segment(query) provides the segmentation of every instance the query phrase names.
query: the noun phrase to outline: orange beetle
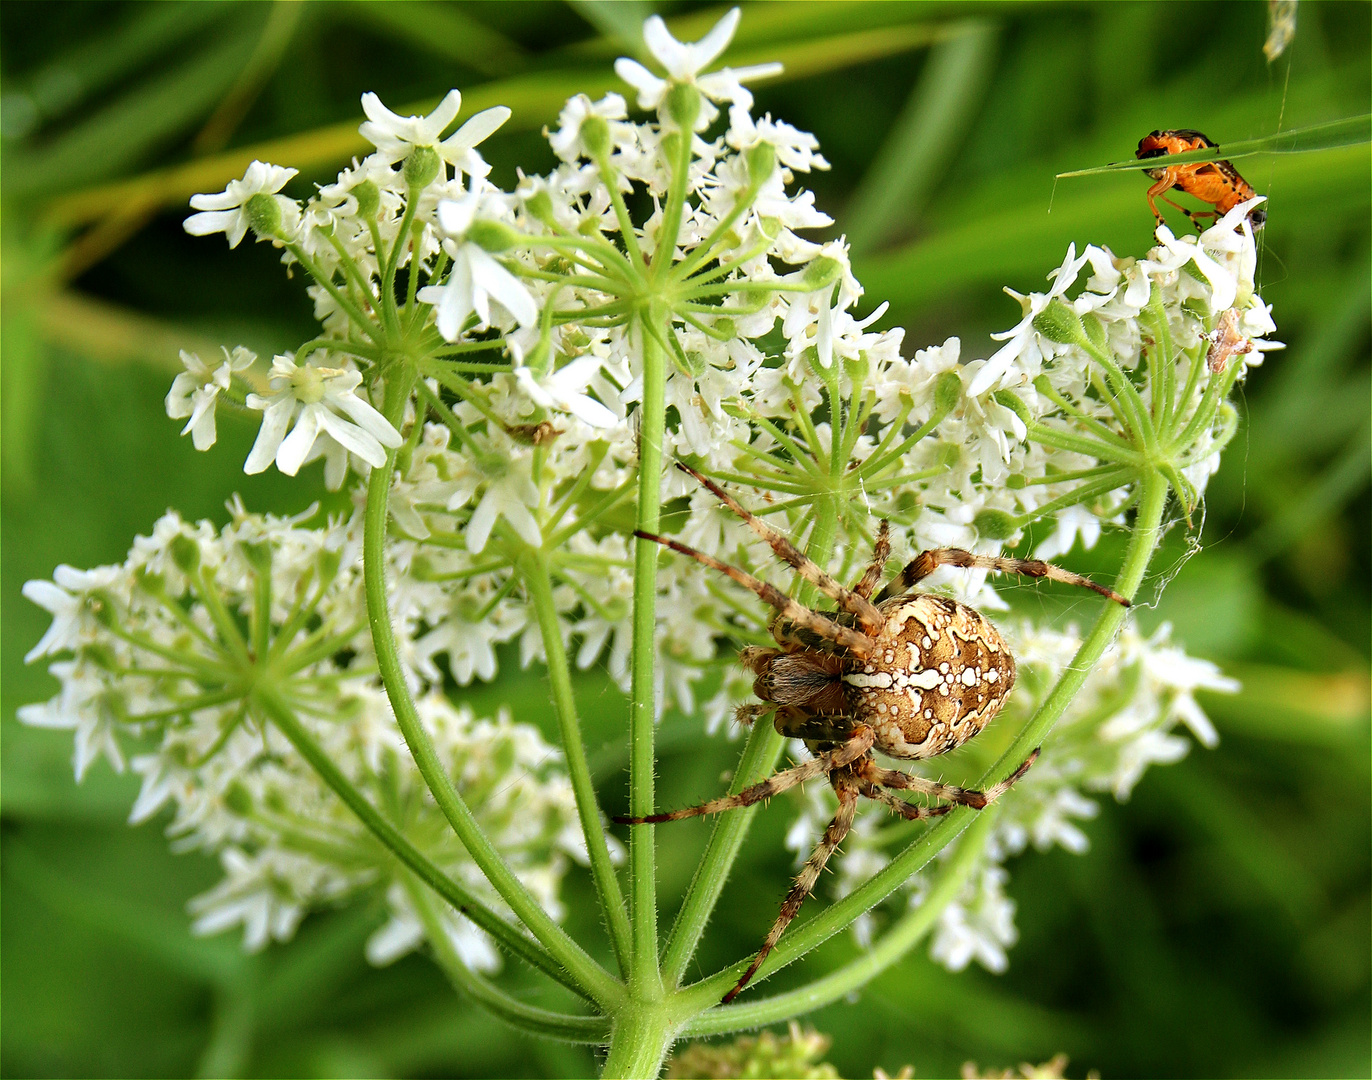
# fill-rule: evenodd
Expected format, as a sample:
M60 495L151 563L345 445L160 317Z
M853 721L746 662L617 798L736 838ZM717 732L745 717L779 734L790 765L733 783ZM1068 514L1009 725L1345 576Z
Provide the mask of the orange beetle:
M1158 197L1183 213L1200 229L1197 218L1208 217L1213 221L1239 204L1256 196L1254 189L1227 160L1218 160L1213 162L1191 163L1146 170L1146 175L1155 182L1147 191L1148 203L1159 223L1164 221L1153 200ZM1136 157L1141 160L1210 148L1218 148L1216 144L1201 132L1190 129L1154 130L1139 142ZM1174 187L1216 207L1213 211L1189 211L1162 194ZM1266 210L1259 205L1248 213L1249 226L1256 232L1264 227Z

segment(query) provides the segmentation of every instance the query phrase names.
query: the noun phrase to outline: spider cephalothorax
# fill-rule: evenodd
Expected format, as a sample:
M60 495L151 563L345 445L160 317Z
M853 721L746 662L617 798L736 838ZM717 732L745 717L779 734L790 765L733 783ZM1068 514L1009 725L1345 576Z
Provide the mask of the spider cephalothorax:
M976 555L952 547L921 552L873 598L890 551L886 522L881 522L871 563L853 589L844 587L776 531L695 470L679 465L720 499L808 581L838 605L838 612L813 611L757 577L670 539L641 532L635 535L663 544L725 574L754 592L777 611L770 628L778 648L747 647L740 661L755 674L754 691L760 703L739 707L738 718L748 722L771 711L780 734L804 740L814 758L738 792L688 809L617 821L634 824L670 821L751 805L814 777L827 774L840 806L791 890L757 957L723 1002L731 1001L748 983L812 889L825 864L851 827L859 795L874 799L909 820L945 815L957 803L981 809L1011 787L1033 763L1037 750L1009 777L983 792L946 785L878 765L872 750L900 759L926 759L958 747L980 731L1001 709L1015 681L1016 663L998 632L978 611L948 598L909 590L941 565L979 568L1046 578L1086 587L1127 606L1126 598L1085 578L1040 561ZM944 801L934 806L917 806L892 793L903 789Z

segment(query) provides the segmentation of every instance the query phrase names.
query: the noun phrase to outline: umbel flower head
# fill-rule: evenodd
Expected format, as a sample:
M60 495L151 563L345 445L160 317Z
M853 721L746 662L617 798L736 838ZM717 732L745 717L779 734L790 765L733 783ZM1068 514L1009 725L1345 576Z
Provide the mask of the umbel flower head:
M197 931L211 933L241 925L248 949L289 938L308 909L384 884L392 918L367 948L373 961L386 962L419 945L425 936L397 866L314 771L297 746L270 720L269 701L288 703L308 736L362 792L413 822L428 858L498 907L499 901L439 816L399 735L371 658L352 528L347 522L305 528L302 520L250 514L234 503L232 523L220 530L167 514L147 537L138 537L125 563L82 572L61 566L52 582L29 581L24 594L54 614L54 623L27 659L49 658L62 689L47 703L20 707L19 719L26 724L75 730L78 778L101 756L119 772L130 766L143 780L129 820L136 825L171 807L168 831L183 846L219 854L225 878L192 904ZM507 711L482 719L433 690L420 698L419 711L440 758L464 791L478 794L479 821L544 907L558 912L558 886L570 857L585 859L572 796L557 753L531 725L513 722ZM498 967L498 955L482 931L455 914L443 923L458 952L480 971Z
M601 662L634 700L634 736L651 745L651 718L673 707L716 727L750 692L735 663L739 647L768 642L769 613L687 560L655 556L633 532L668 532L699 551L776 582L770 549L669 464L675 459L756 497L768 519L844 582L861 574L879 521L888 520L894 560L948 545L992 555L1034 536L1058 555L1149 512L1191 515L1238 421L1228 395L1274 343L1270 312L1256 292L1253 236L1239 217L1135 256L1072 246L1043 293L1014 293L1019 319L984 359L958 339L910 344L880 303L864 314L846 243L799 182L827 164L813 135L754 111L748 84L778 67L718 68L739 20L733 10L699 44L678 43L656 17L645 24L645 62L620 60L625 95L572 96L548 136L556 166L502 189L478 151L509 115L500 107L463 119L457 90L426 116L401 117L368 93L360 130L376 149L302 201L282 193L294 170L256 162L220 194L195 197L188 232L268 240L313 301L318 333L274 359L266 385L250 385L246 349L213 366L188 353L165 405L201 450L214 443L216 409L236 408L261 424L244 470L295 474L316 459L351 509L336 519L254 516L235 503L223 528L167 515L119 566L59 570L24 591L54 617L30 659L48 658L61 689L22 720L75 730L78 775L100 759L143 776L136 820L170 810L176 836L221 858L224 879L194 905L200 930L242 926L249 947L289 936L309 908L374 890L389 912L367 955L382 963L427 940L476 970L495 965L494 938L519 952L538 919L555 913L567 860L587 857L602 897L618 888L564 676ZM1007 858L1031 844L1083 850L1096 793L1126 797L1146 769L1214 736L1191 692L1229 684L1170 640L1121 634L989 827L961 892L939 912L931 948L945 965L1003 968L1015 934ZM445 690L499 678L515 656L523 667L547 662L568 764L522 718L455 708ZM1090 635L1010 618L1002 621L1028 679L1001 722L1022 721ZM838 888L863 889L890 865L889 833L871 813L859 820ZM1007 606L979 572L945 568L920 584L990 609ZM409 870L422 863L451 886L441 913ZM1251 344L1218 366L1206 359L1222 326ZM903 887L917 901L932 892L932 864ZM875 935L888 913L879 907L852 925ZM476 830L457 841L464 795ZM805 846L817 808L791 830Z

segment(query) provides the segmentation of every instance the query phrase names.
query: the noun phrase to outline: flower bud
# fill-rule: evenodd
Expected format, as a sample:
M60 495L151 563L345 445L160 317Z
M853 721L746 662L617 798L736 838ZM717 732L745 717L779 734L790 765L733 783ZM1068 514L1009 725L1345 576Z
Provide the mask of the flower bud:
M612 144L609 122L599 115L590 115L583 120L580 127L581 140L591 158L597 160L608 155Z
M527 213L536 220L551 227L555 224L554 209L552 201L546 190L539 189L524 200L524 206Z
M239 817L250 817L253 811L254 801L252 796L245 786L237 781L233 781L224 792L222 798L225 808Z
M946 415L956 409L962 398L962 382L960 376L954 371L949 370L940 374L936 382L934 395L935 411Z
M673 353L679 367L685 374L694 378L704 374L708 366L705 356L697 350L684 350L680 353Z
M436 151L430 146L417 146L404 158L403 173L406 184L410 189L419 189L425 187L437 178L442 167L442 163Z
M1028 408L1022 400L1012 392L1007 390L1000 390L993 394L994 400L999 404L1009 409L1026 425L1032 422L1033 418Z
M1089 314L1082 318L1082 325L1087 338L1099 349L1106 351L1108 346L1106 331L1102 322L1095 315Z
M272 567L272 552L270 543L261 542L241 541L238 546L241 553L247 562L258 575L269 575Z
M380 189L372 180L365 180L351 188L351 193L357 201L359 216L366 220L375 219L380 207Z
M750 182L755 188L760 187L771 175L775 168L776 162L776 151L773 145L764 141L748 149L745 154Z
M201 554L199 546L196 541L184 535L177 535L172 541L170 547L170 553L175 564L182 572L188 575L192 575L200 568Z
M701 109L701 99L699 90L693 85L688 83L674 83L668 93L666 101L666 113L681 131L686 132L693 131Z
M1007 540L1019 530L1019 524L1015 517L1004 511L992 509L987 509L978 513L974 520L974 526L982 538L997 540Z
M476 244L487 252L496 253L508 250L521 242L521 236L517 231L502 223L493 221L477 220L468 228L465 237L468 241Z
M832 285L841 278L844 266L837 260L828 256L821 256L813 260L805 266L801 274L801 282L807 291L816 292Z
M151 571L146 567L142 567L135 573L135 580L137 587L151 596L159 598L166 597L166 583L163 575Z
M731 318L725 317L715 318L713 325L713 329L719 334L730 339L739 337L735 321Z
M1033 327L1042 335L1052 341L1064 344L1074 344L1082 342L1086 337L1080 319L1072 309L1060 300L1054 299L1044 310L1033 318Z
M255 235L261 238L275 239L280 235L282 224L281 210L277 200L277 196L263 192L256 192L245 202L244 208L248 222Z

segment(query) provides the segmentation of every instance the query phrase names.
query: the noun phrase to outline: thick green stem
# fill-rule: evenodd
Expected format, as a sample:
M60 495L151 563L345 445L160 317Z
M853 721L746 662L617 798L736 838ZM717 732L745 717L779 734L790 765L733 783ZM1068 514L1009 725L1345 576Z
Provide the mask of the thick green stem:
M891 894L964 830L978 811L958 806L905 848L888 866L856 890L784 937L757 975L762 978L804 955ZM1008 776L1043 740L1081 688L1090 671L1096 666L1125 619L1126 608L1106 601L1104 609L1069 666L1012 745L977 785L985 788ZM1161 521L1170 487L1161 473L1151 472L1142 477L1139 512L1115 589L1132 600L1162 535ZM682 1007L708 1008L739 977L748 962L744 960L682 991Z
M579 1043L604 1043L609 1031L609 1022L605 1017L565 1014L528 1005L503 992L467 967L450 941L430 892L413 875L406 875L404 883L410 902L418 914L437 962L457 990L515 1028L550 1038Z
M630 718L630 815L643 818L654 813L655 639L655 611L658 544L637 537L634 555L633 643ZM652 533L659 532L662 471L662 451L665 423L665 356L656 338L645 330L641 333L643 390L639 413L639 475L636 529ZM654 828L649 825L636 825L630 831L631 918L633 934L631 977L637 998L661 996L661 981L658 963Z
M677 1035L677 1028L660 1000L649 1002L634 999L621 1009L614 1023L609 1052L602 1073L603 1078L627 1078L631 1080L649 1080L658 1076L665 1058Z
M584 991L603 1008L621 1000L624 989L554 921L512 871L480 827L440 761L414 704L399 656L386 597L384 549L390 484L397 451L389 450L385 467L371 470L364 521L364 570L366 601L378 668L398 725L428 789L472 859L515 914ZM385 414L393 425L398 425L415 376L411 372L393 375L386 385Z
M678 985L696 949L759 807L754 804L717 817L705 852L692 879L663 953L663 978L670 987ZM728 792L735 795L744 788L765 778L774 768L785 741L769 720L763 719L753 727Z
M545 651L553 704L558 719L564 755L575 796L593 878L603 915L610 934L621 974L628 975L632 950L630 925L622 893L610 857L605 828L585 752L565 648L554 602L546 554L541 552L521 563L525 586L533 600Z

